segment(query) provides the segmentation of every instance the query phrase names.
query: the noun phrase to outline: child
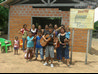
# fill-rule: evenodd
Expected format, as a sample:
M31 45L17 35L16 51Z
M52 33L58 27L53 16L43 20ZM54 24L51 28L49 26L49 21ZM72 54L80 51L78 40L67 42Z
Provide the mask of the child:
M42 38L42 31L38 31L38 36L36 38L36 59L34 60L37 60L38 54L38 50L40 50L40 55L42 63L44 61L43 58L44 60L43 55L43 48L40 43L40 39Z
M34 45L34 40L33 42L34 38L34 35L33 37L31 32L29 32L28 35L29 35L26 40L27 46L27 63L28 61L28 56L30 52L30 61L32 58L32 52Z
M18 37L16 35L14 42L14 55L18 55L19 43Z
M67 40L70 40L70 36L71 32L70 34L70 28L67 27L66 30L66 36ZM69 44L69 43L68 42L68 44Z
M66 43L65 54L65 58L67 61L67 66L70 67L69 60L70 62L69 57L69 47L70 35L70 29L68 28L66 28L66 39L63 41Z
M51 58L51 67L54 67L53 63L54 53L54 48L53 43L54 45L53 40L55 39L55 35L53 35L51 36L51 40L49 42L48 41L44 36L45 36L44 34L43 38L44 40L48 42L48 43L46 47L45 55L46 57L46 61L48 61L44 64L45 66L48 65L49 59L49 54ZM51 25L49 28L49 33L48 33L45 35L49 34L49 35L52 34L53 31L53 27Z

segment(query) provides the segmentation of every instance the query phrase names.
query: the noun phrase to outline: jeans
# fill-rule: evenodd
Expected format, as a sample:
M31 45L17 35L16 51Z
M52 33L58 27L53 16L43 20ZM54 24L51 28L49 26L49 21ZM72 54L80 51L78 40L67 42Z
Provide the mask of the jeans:
M38 56L38 50L40 50L40 55L41 59L44 59L43 54L43 48L36 48L36 59Z
M65 52L65 59L69 59L69 45L66 45Z
M24 45L25 47L25 44L26 38L22 38L23 42L23 48L21 49L25 50Z
M61 52L61 50L59 46L56 50L57 55L57 59L60 60L62 59Z
M63 48L63 45L60 45L61 55L63 57L65 57L65 48Z

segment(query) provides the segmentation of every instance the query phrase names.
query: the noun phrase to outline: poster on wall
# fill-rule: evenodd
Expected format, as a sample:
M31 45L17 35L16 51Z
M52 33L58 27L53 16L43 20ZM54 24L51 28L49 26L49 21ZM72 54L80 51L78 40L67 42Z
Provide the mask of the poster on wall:
M74 28L87 29L94 29L94 15L95 11L92 9L71 9L70 12L70 28Z

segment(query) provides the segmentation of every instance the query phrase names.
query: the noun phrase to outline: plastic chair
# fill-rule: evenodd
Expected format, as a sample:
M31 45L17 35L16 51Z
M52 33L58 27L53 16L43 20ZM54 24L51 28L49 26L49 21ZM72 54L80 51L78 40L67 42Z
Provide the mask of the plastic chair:
M0 42L3 41L5 41L7 39L1 38L0 37Z
M2 52L2 48L5 47L5 52L7 53L8 52L7 47L4 41L1 41L1 50Z
M5 47L5 51L7 54L8 50L7 47L11 46L11 50L13 51L12 46L12 44L10 40L2 40L1 43L1 50L2 52L2 47ZM9 44L6 44L5 41L9 42Z
M11 50L13 51L12 46L12 42L9 40L5 40L10 43L5 45L8 47L11 46Z

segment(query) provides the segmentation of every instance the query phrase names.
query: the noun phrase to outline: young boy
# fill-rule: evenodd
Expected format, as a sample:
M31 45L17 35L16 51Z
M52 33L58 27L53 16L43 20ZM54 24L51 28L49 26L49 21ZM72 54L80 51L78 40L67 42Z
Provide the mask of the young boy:
M49 42L48 43L46 47L45 55L46 57L46 63L43 65L47 66L49 61L49 54L51 58L51 67L54 67L53 63L54 53L54 48L53 43L54 45L53 41L55 37L55 35L53 35L51 36L51 40L49 41L44 37L45 35L43 37L45 41ZM49 33L47 32L46 36L47 34L51 35L53 32L53 27L51 25L49 28Z
M35 60L37 60L38 56L38 50L40 50L40 54L41 60L43 63L43 58L44 60L43 55L43 48L40 43L40 39L42 38L42 31L38 31L38 36L36 38L36 56Z
M33 40L35 39L34 35L33 37L31 32L29 32L28 35L26 42L27 44L27 63L28 61L28 56L30 52L30 61L32 58L32 52L34 45L34 41Z

